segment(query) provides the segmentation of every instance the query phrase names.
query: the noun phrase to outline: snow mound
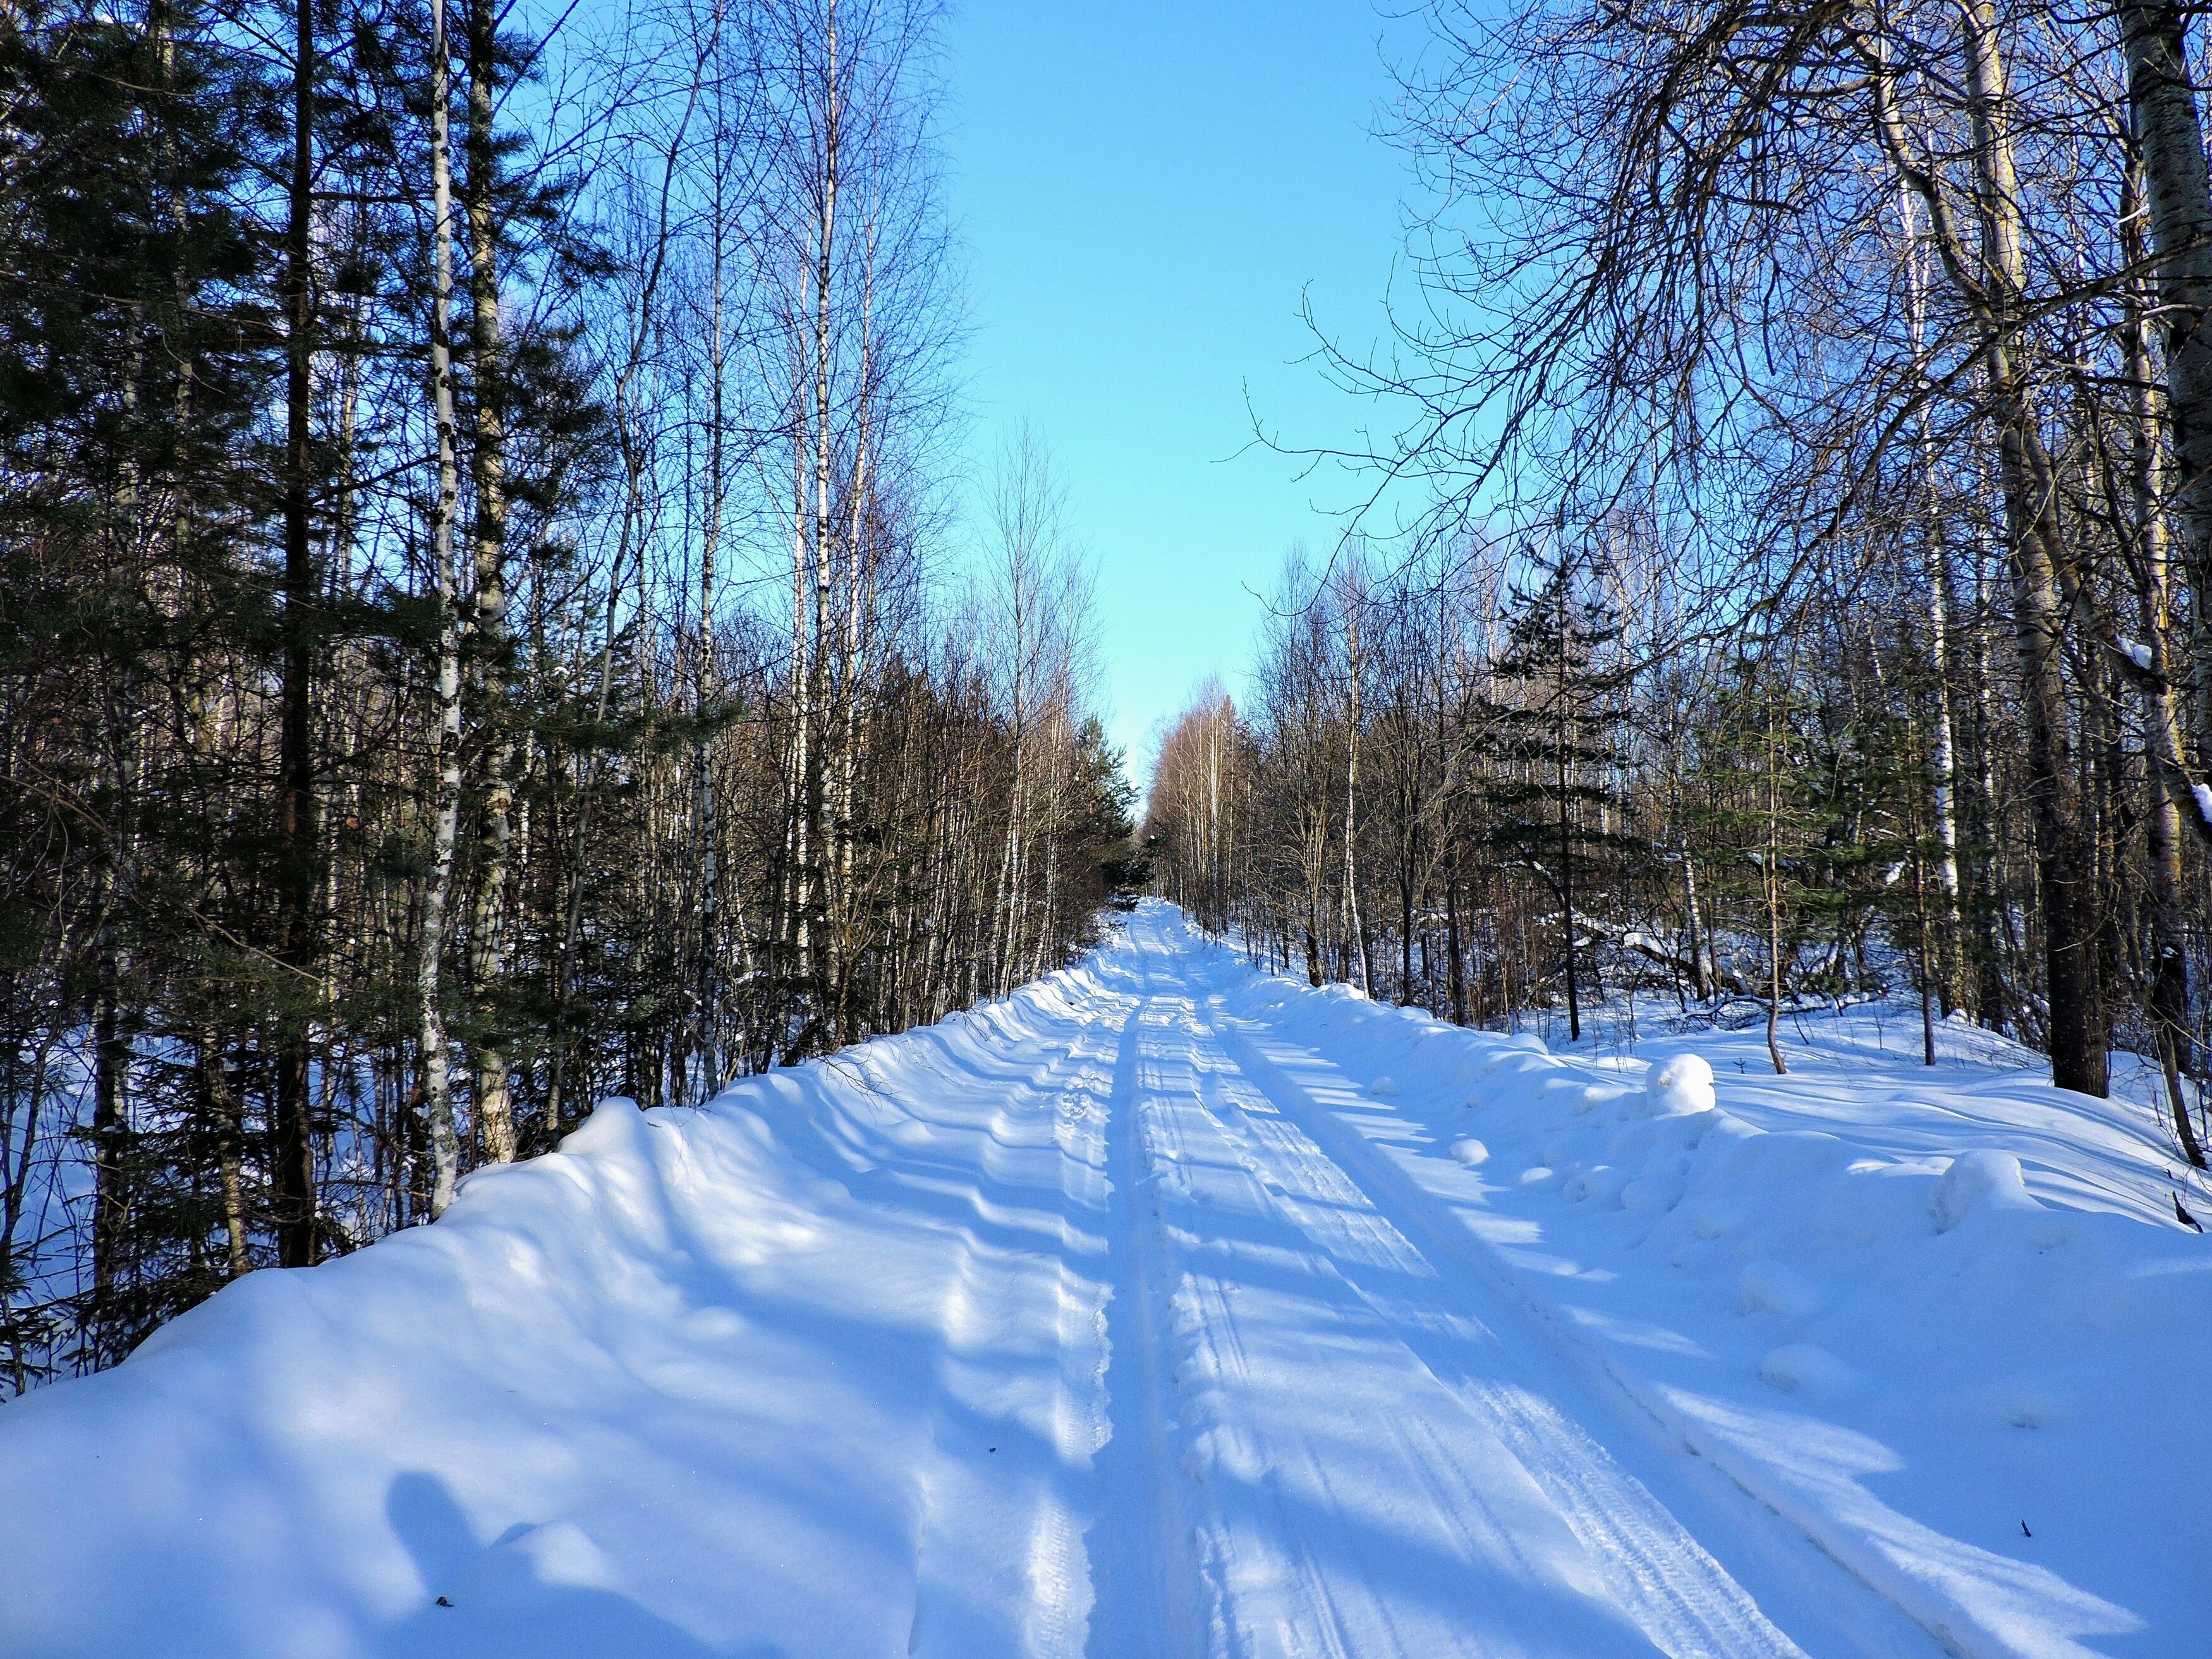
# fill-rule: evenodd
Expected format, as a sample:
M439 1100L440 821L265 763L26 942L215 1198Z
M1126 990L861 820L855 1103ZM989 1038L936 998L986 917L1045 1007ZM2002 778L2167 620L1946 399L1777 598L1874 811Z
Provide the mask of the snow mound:
M1770 1261L1758 1261L1747 1265L1739 1275L1737 1297L1739 1310L1747 1316L1771 1312L1794 1318L1803 1318L1818 1311L1822 1301L1819 1291L1808 1280L1782 1264Z
M1647 1115L1656 1116L1678 1115L1712 1111L1717 1104L1714 1075L1710 1063L1696 1054L1684 1052L1652 1068L1646 1079L1644 1098Z
M1813 1395L1834 1395L1849 1392L1857 1381L1850 1368L1832 1353L1813 1344L1790 1344L1772 1349L1763 1358L1759 1372L1761 1382L1786 1393L1803 1392Z
M1975 1214L1999 1211L2036 1211L2041 1207L2027 1190L2019 1158L2010 1152L1978 1149L1954 1158L1937 1185L1932 1206L1937 1231L1948 1231Z
M1482 1140L1470 1137L1462 1137L1452 1142L1449 1149L1453 1158L1466 1167L1477 1167L1487 1162L1490 1156L1489 1150Z

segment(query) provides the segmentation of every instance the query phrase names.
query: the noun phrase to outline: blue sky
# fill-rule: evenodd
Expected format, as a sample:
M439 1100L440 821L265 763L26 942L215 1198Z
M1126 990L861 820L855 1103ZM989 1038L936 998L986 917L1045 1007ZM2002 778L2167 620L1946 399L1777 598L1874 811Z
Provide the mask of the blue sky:
M1294 540L1326 549L1352 486L1325 471L1301 483L1291 459L1251 447L1245 395L1268 426L1302 443L1346 441L1370 411L1296 362L1312 344L1297 316L1302 290L1337 337L1362 344L1380 332L1406 179L1402 155L1374 135L1391 92L1380 40L1396 48L1410 33L1363 0L1124 0L1110 6L1053 0L964 0L947 27L949 198L967 242L972 455L978 471L1024 416L1036 423L1068 495L1072 531L1100 566L1102 644L1113 732L1141 787L1152 731L1209 672L1237 688L1267 590Z

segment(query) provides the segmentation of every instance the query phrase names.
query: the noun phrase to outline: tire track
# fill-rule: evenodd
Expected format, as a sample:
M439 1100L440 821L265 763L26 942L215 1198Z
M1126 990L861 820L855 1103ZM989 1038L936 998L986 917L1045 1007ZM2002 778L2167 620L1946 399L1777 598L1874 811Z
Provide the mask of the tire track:
M969 1659L1000 1655L1076 1659L1093 1595L1084 1547L1079 1472L1096 1446L1079 1395L1103 1368L1097 1319L1084 1316L1085 1254L1097 1243L1082 1227L1080 1180L1071 1179L1066 1125L1084 1113L1106 1072L1106 1050L1096 1039L1113 1014L1110 1006L1092 1009L1067 1024L1065 1046L1002 1085L987 1114L958 1127L978 1139L972 1200L977 1224L1033 1207L1048 1191L1058 1199L1058 1239L1047 1249L987 1241L967 1224L935 1317L941 1344L915 1522L914 1607L905 1644L909 1655ZM995 1595L975 1595L979 1574L995 1584ZM1042 1042L1061 1036L1048 1024Z
M1353 1659L1651 1655L1655 1646L1620 1607L1589 1553L1504 1446L1421 1361L1299 1224L1283 1184L1238 1140L1213 1104L1235 1077L1224 1049L1198 1018L1196 991L1182 972L1154 975L1133 1096L1125 1133L1158 1213L1156 1266L1146 1274L1165 1318L1153 1317L1176 1361L1172 1376L1157 1386L1155 1469L1167 1469L1166 1442L1179 1446L1181 1480L1162 1475L1184 1511L1164 1541L1187 1529L1196 1595L1195 1650L1212 1655L1334 1655Z
M1606 1449L1537 1391L1514 1378L1519 1370L1445 1252L1417 1206L1394 1200L1387 1215L1372 1187L1378 1155L1216 1013L1208 1028L1226 1057L1243 1064L1224 1070L1223 1106L1244 1138L1251 1162L1363 1302L1398 1334L1430 1373L1456 1394L1514 1455L1595 1558L1605 1564L1613 1593L1662 1650L1678 1659L1804 1659L1801 1649L1771 1623L1716 1559Z

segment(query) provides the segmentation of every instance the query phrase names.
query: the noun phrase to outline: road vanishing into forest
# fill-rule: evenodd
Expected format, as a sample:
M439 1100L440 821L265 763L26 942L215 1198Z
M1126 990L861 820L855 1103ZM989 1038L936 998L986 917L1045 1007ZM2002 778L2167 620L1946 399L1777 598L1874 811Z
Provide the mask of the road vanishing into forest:
M1714 1337L1532 1297L1536 1280L1601 1291L1613 1273L1490 1201L1516 1181L1443 1126L1477 1121L1485 1067L1525 1063L1534 1083L1640 1113L1626 1127L1674 1160L1724 1114L1667 1115L1652 1084L1606 1091L1604 1061L1553 1060L1530 1040L1474 1036L1255 975L1165 906L1148 902L1086 962L963 1017L739 1085L704 1110L650 1112L609 1102L556 1155L471 1176L447 1217L315 1271L253 1273L168 1328L118 1370L43 1391L0 1413L0 1502L21 1521L0 1562L0 1653L35 1658L92 1653L371 1656L624 1654L633 1659L1220 1656L1711 1657L2088 1653L2075 1636L2137 1626L2053 1571L1870 1507L1814 1466L1850 1438L1798 1415L1731 1463L1720 1408L1693 1434L1633 1358L1703 1364Z

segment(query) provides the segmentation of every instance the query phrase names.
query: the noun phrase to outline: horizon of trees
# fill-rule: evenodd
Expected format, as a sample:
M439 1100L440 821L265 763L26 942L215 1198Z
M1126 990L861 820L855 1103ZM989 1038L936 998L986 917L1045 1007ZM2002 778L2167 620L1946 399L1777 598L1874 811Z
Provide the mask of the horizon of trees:
M2116 1044L2155 1059L2175 1158L2202 1169L2212 939L2212 212L2201 110L2207 46L2193 9L2173 0L2118 0L2058 10L2020 0L1888 0L1873 6L1747 7L1730 0L1534 0L1507 9L1435 0L1431 44L1403 80L1397 132L1423 189L1389 349L1365 358L1322 347L1337 381L1377 404L1382 435L1348 462L1374 480L1357 530L1413 492L1424 509L1285 572L1242 710L1208 687L1164 743L1147 811L1163 889L1277 962L1482 1024L1638 992L1688 1006L1744 996L1777 1012L1796 997L1914 994L1928 1026L1954 1014L2043 1048L2061 1085L2103 1095Z
M610 1091L650 1104L699 1103L731 1079L936 1018L1058 965L1091 939L1131 801L1097 716L1085 583L1040 445L1027 437L1003 459L964 582L942 569L964 533L952 367L961 326L937 191L935 16L928 0L650 0L590 14L458 0L317 0L216 9L186 0L110 8L40 0L0 14L0 1392L114 1362L161 1322L256 1267L307 1265L438 1214L470 1170L546 1150Z

